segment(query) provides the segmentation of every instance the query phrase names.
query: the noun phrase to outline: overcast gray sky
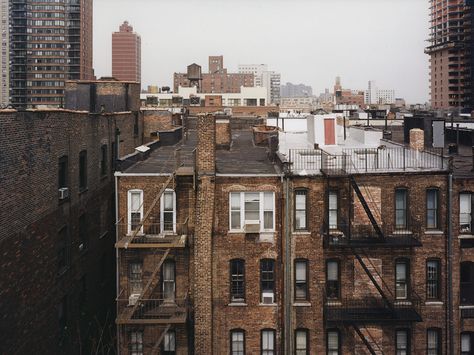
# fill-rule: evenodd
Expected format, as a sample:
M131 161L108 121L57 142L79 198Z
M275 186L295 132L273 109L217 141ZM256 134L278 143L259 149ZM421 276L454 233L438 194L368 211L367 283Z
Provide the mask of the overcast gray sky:
M368 80L375 80L379 88L395 88L397 97L403 97L411 103L428 101L428 56L423 53L428 34L429 0L94 0L94 65L97 77L111 75L111 35L126 19L142 37L142 87L151 84L167 86L172 84L172 74L177 71L185 71L187 65L193 62L200 63L207 72L207 55L224 55L224 65L231 71L237 71L237 64L266 63L270 69L281 72L282 82L302 83L310 85L317 94L334 85L335 76L341 76L343 88L366 89Z

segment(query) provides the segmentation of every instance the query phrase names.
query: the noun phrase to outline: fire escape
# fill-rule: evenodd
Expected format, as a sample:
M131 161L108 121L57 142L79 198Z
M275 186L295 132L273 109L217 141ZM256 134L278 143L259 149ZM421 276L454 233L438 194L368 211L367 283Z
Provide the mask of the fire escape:
M325 165L321 170L327 179L327 191L331 191L331 186L337 187L339 192L346 194L346 206L345 218L341 216L337 218L337 226L329 226L329 210L324 225L324 247L327 255L354 257L354 268L358 263L373 286L371 295L364 294L357 296L353 294L344 296L331 294L326 287L324 291L324 320L326 329L336 328L347 333L355 332L371 355L385 354L382 347L368 329L373 326L378 328L394 326L411 327L413 323L421 321L420 306L420 298L412 290L407 292L406 298L395 296L392 288L385 281L379 264L379 271L372 258L382 251L398 254L401 250L405 255L421 245L416 233L408 227L401 230L390 230L389 226L382 225L381 211L373 207L377 204L369 188L357 181L363 175ZM366 225L357 225L355 220L353 204L356 200L360 203L370 223ZM361 290L354 285L355 293ZM326 205L329 205L329 197L327 197ZM342 283L340 275L338 282Z
M116 244L119 257L119 294L117 298L117 315L116 322L119 330L120 348L128 350L129 345L128 335L136 329L143 331L143 345L146 350L146 354L157 354L166 334L173 326L186 325L189 318L189 300L187 295L181 298L175 297L175 287L173 283L171 292L164 287L164 277L163 266L168 261L170 256L174 255L177 259L185 253L188 234L188 218L182 223L172 223L166 226L164 221L157 223L152 222L155 216L153 210L157 207L166 190L171 187L175 191L177 175L190 175L188 169L180 167L170 175L165 182L161 185L155 197L141 219L136 225L118 224L119 238ZM139 291L130 289L130 280L129 263L140 259L143 268ZM174 270L174 282L176 282L176 274Z

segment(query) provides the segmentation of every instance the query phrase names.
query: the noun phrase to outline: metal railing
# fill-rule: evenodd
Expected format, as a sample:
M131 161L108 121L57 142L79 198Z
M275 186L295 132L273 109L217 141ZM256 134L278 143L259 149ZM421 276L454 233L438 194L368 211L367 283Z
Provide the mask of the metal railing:
M405 147L392 147L382 146L378 148L344 148L340 154L331 154L320 149L295 149L289 151L290 170L294 172L298 172L305 170L309 173L317 173L321 172L325 174L332 175L385 172L389 171L418 171L422 170L439 171L444 171L449 169L449 159L443 155L443 151L425 150L419 151Z
M174 242L182 235L188 235L189 230L188 227L188 218L184 223L144 223L135 237L131 242L134 243L141 243L166 244ZM118 223L117 226L119 238L126 238L132 236L136 226L126 223Z
M184 298L171 298L143 299L135 300L136 304L129 299L118 299L117 301L119 312L118 318L125 323L127 319L134 321L144 320L148 320L180 322L185 322L190 308L189 296ZM135 307L135 311L130 316L129 312Z

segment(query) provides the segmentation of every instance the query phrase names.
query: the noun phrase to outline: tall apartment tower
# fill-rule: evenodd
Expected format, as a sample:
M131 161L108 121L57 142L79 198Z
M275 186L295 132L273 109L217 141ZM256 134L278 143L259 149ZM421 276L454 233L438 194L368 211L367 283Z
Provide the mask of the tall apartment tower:
M212 74L222 74L226 72L226 71L223 64L223 57L222 55L220 56L209 56L209 73Z
M0 0L0 106L6 106L9 102L9 13L8 9L9 7L8 0Z
M471 37L472 25L471 21L472 15L471 0L450 0L449 2L441 0L430 0L430 32L429 45L425 51L430 57L430 94L432 107L436 109L473 109L472 84L472 67L473 63L470 47L474 41Z
M126 20L120 27L118 32L114 32L112 35L112 74L116 79L124 81L132 81L141 82L141 37L137 33L133 32L133 28Z
M33 107L37 105L61 106L64 98L64 88L66 80L93 79L92 58L92 0L56 0L52 6L48 3L29 0L10 0L10 7L10 101L16 107Z

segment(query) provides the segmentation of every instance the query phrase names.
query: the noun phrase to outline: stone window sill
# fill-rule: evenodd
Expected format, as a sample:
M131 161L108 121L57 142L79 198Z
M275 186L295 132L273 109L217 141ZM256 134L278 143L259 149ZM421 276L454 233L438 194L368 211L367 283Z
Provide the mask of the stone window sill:
M427 306L442 306L444 303L441 301L426 301L425 304Z
M425 230L424 233L426 235L444 235L444 231L440 230Z
M276 307L277 305L276 303L268 304L263 303L259 303L259 306L270 307Z
M474 235L470 234L462 234L458 236L458 239L474 239Z
M243 307L247 306L247 303L237 302L231 302L233 303L229 303L228 306L233 307Z
M395 235L404 235L411 234L409 235L413 234L413 232L409 230L399 229L401 230L396 230L392 233Z
M304 230L300 230L302 231L294 231L293 230L292 235L311 235L311 232Z
M294 305L292 306L297 307L310 307L312 306L310 302L296 302L292 304Z

